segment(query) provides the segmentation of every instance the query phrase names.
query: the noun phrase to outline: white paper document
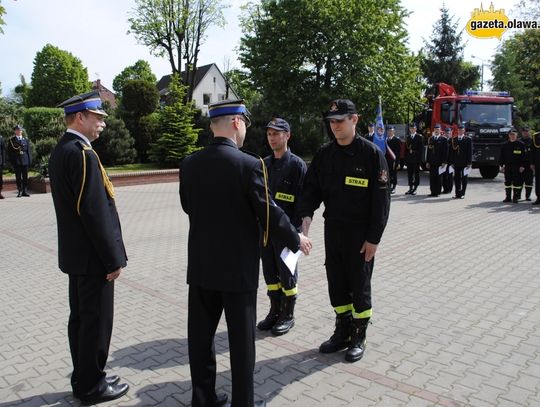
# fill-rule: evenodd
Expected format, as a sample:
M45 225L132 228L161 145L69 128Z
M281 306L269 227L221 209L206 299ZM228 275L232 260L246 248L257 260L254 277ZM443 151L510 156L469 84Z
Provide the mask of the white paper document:
M446 170L447 166L446 164L444 165L439 166L439 175L443 174Z
M294 273L298 260L303 253L299 250L295 253L291 251L286 247L282 250L280 256L283 261L287 266L290 272L294 275Z

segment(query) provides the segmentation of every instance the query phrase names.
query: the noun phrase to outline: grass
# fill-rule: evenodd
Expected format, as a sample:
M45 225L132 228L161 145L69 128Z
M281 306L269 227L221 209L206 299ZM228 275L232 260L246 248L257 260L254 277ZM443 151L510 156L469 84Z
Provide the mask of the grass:
M129 164L118 166L106 167L106 169L109 174L116 173L128 172L141 171L145 171L165 169L161 167L154 163L136 163L134 164Z

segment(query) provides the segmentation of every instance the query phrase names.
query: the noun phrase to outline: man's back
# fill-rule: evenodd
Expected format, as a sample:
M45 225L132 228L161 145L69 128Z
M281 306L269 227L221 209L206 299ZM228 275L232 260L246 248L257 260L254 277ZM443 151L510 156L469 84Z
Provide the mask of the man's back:
M266 194L262 174L261 160L240 151L232 141L218 136L208 147L188 157L182 162L180 174L180 194L182 207L189 216L190 226L188 249L188 265L187 276L189 284L195 284L207 289L223 291L245 291L257 289L260 251L259 246L260 227L258 220L265 221L267 216L266 209ZM280 224L281 228L269 227L284 237L286 243L292 246L296 245L297 234L293 227ZM273 218L281 223L286 217L280 209ZM275 212L276 207L270 206L271 212Z

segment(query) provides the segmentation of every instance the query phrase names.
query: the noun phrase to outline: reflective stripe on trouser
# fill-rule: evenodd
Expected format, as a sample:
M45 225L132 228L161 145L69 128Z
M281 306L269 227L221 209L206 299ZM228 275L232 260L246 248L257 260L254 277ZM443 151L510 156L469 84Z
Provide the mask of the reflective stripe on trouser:
M293 275L280 257L280 254L284 246L276 244L270 239L268 246L261 249L261 256L264 278L268 288L268 296L277 295L275 290L281 290L282 293L287 296L292 296L297 294L297 288L298 270L296 267Z
M515 165L506 165L504 172L505 181L504 179L505 188L521 189L523 185L523 175L519 171L519 166Z
M356 318L365 313L371 314L371 279L374 262L373 260L367 263L364 260L364 255L360 253L360 249L365 240L362 225L330 221L326 221L324 232L326 258L325 262L330 302L338 314L346 312L353 311Z
M357 319L370 318L372 315L372 309L369 309L359 313L355 311L352 304L348 304L346 305L334 307L334 311L338 314L340 315L348 312L352 312L352 314L353 318Z

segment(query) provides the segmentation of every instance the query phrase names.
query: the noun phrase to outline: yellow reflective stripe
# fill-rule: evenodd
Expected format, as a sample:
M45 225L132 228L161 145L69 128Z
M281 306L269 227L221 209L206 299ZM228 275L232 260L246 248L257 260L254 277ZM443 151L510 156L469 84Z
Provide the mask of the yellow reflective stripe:
M520 150L514 150L513 153L516 154L520 154L523 152Z
M267 290L270 291L277 291L281 289L281 284L279 283L275 284L271 284L267 285Z
M296 295L298 291L297 287L294 287L294 288L287 290L283 288L282 287L282 291L285 295L286 296L292 296Z
M341 306L335 307L334 308L335 312L338 314L342 314L353 310L353 306L352 304L349 304Z
M357 313L353 310L352 314L353 318L358 319L366 318L370 318L372 315L372 309L368 309L360 313Z
M368 179L362 178L351 177L347 176L346 178L345 176L345 185L360 187L368 187Z
M81 186L77 202L77 213L80 217L80 205L84 188L86 179L86 156L84 151L87 148L83 148L82 153L83 160L82 179Z
M293 202L295 201L295 197L294 195L286 194L281 192L277 192L275 196L276 199L288 202Z

